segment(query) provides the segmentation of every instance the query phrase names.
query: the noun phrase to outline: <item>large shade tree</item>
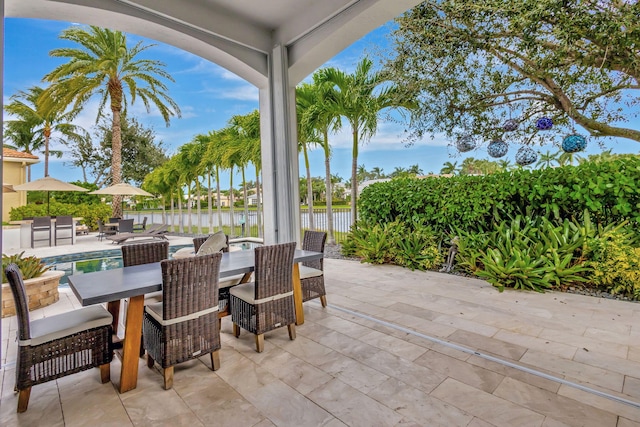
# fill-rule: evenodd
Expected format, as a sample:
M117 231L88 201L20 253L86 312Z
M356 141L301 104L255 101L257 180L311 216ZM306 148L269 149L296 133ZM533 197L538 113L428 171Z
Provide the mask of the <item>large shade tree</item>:
M319 70L317 80L318 84L330 84L335 89L334 93L333 108L336 113L346 118L351 127L352 137L351 209L351 216L352 224L356 224L357 216L357 193L358 183L357 174L359 145L368 140L377 133L379 116L384 109L404 107L411 110L415 105L399 87L388 82L386 74L374 70L372 60L365 58L358 63L354 72L349 74L335 68L327 68Z
M412 137L417 139L440 132L453 139L465 134L481 135L486 142L503 135L505 140L529 143L545 143L553 137L574 131L578 125L595 137L620 137L640 141L640 130L623 126L640 99L637 92L640 87L640 27L638 23L638 6L635 1L484 0L445 0L424 2L397 19L398 27L394 34L395 53L386 68L396 83L415 93L420 101L419 117L412 125ZM536 132L535 121L544 116L551 118L557 126L550 131ZM507 118L519 120L518 130L502 135Z
M70 59L45 76L45 80L53 83L47 90L47 99L63 108L72 105L72 109L77 111L93 97L98 96L100 100L97 121L104 115L104 110L108 102L112 120L112 145L111 184L121 183L121 152L121 115L129 103L133 104L138 97L149 113L152 105L156 107L168 126L171 116L180 116L180 108L168 94L168 88L163 80L173 81L162 62L148 59L142 59L138 56L153 45L143 45L141 41L129 48L125 33L93 26L87 27L74 26L63 31L59 38L78 44L74 47L57 48L49 52L51 56ZM114 197L113 216L122 217L122 209L119 197Z

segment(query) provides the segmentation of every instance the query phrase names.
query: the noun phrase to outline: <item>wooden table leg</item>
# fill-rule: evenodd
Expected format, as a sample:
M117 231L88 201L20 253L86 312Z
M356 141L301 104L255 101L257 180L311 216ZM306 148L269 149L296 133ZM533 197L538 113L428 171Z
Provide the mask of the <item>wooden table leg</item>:
M300 325L304 324L304 319L303 304L301 284L300 277L299 267L298 263L294 263L293 272L293 290L295 307L296 317L296 325Z
M140 344L142 333L143 312L144 308L144 294L130 298L127 310L127 318L125 328L125 333L120 381L120 394L136 388L137 384L138 367L140 348Z
M113 332L116 336L118 331L119 318L120 304L120 300L115 300L117 301L111 301L107 303L107 310L109 311L113 318L112 326Z

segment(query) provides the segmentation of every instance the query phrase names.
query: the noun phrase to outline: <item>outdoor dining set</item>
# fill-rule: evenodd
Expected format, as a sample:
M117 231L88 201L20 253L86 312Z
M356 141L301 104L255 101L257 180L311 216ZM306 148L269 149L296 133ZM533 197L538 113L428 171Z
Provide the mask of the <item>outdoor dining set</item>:
M316 298L326 307L323 261L326 232L305 231L301 250L296 248L295 242L259 246L252 250L229 251L228 238L221 232L208 236L195 238L192 255L170 260L168 241L163 240L122 245L123 268L69 276L69 285L84 308L38 320L29 321L28 303L21 274L16 265L10 264L5 271L16 303L18 322L18 348L15 389L19 392L17 412L26 412L32 386L94 367L99 367L103 384L110 381L110 365L114 352L121 353L122 366L118 391L122 393L137 388L138 359L146 353L148 366L152 369L156 363L161 368L164 388L169 390L173 384L173 369L176 364L209 355L212 371L220 368L220 333L222 317L231 315L234 336L239 338L241 328L255 335L256 352L264 351L264 333L286 326L291 340L296 338L296 326L304 323L303 302ZM126 316L124 339L120 341L117 333L120 315L121 300L125 300Z

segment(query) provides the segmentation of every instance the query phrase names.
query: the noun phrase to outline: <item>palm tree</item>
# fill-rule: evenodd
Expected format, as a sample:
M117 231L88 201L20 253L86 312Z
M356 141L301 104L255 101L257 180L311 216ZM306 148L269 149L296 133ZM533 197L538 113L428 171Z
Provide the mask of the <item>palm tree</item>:
M558 162L561 166L570 165L572 166L574 163L574 161L579 162L583 159L583 157L576 153L562 152L558 158Z
M53 84L45 92L45 108L56 107L64 111L71 104L73 111L78 111L94 95L100 95L100 105L98 119L103 115L104 108L108 101L112 116L112 146L111 179L113 185L121 182L121 152L122 148L120 120L122 111L126 109L129 101L132 105L139 96L149 113L151 103L157 108L168 127L170 117L176 115L180 118L180 109L173 99L169 98L167 86L157 77L173 81L172 77L165 71L163 63L159 61L135 58L141 53L153 45L143 46L141 41L131 48L127 46L126 35L120 32L93 26L89 28L74 26L63 31L59 38L77 43L80 47L67 47L54 49L50 52L50 56L69 58L69 62L60 65L43 78ZM115 196L113 206L113 216L122 216L121 197ZM128 90L129 100L125 90Z
M501 171L507 171L511 169L512 169L513 165L510 161L506 159L503 159L498 161L498 165Z
M378 117L381 111L388 108L400 108L413 109L415 104L406 96L400 96L400 89L396 86L388 83L385 76L380 72L373 72L371 59L365 58L357 66L354 74L348 74L334 68L328 68L320 70L319 81L332 83L335 87L336 98L334 102L335 112L346 118L351 125L353 146L352 151L351 202L351 216L352 224L356 224L357 216L357 209L356 204L358 183L357 176L359 141L365 141L371 138L377 132L378 122Z
M443 164L443 166L440 171L440 174L450 174L455 175L459 170L457 162L450 162L448 161Z
M42 102L42 95L46 90L38 86L34 86L25 91L21 91L12 96L9 103L4 107L6 112L17 118L6 123L9 130L7 137L14 139L20 130L28 131L14 140L14 143L25 144L27 148L44 147L44 177L49 176L48 166L50 153L60 157L63 152L50 150L50 144L52 137L57 134L61 135L59 139L64 145L70 141L79 141L86 137L86 131L80 127L70 122L76 112L64 112L54 108L50 104Z
M552 167L553 164L558 162L559 158L560 152L552 153L548 149L545 153L541 153L538 161L535 166L537 168L547 168Z
M334 107L334 103L337 98L337 94L331 82L322 83L322 75L316 71L313 76L313 96L307 107L303 112L300 121L304 126L310 126L316 129L322 136L322 147L324 152L325 172L325 187L326 199L327 221L327 244L335 244L332 203L333 188L330 164L331 154L331 149L328 136L330 132L336 132L341 128L342 124L339 114Z

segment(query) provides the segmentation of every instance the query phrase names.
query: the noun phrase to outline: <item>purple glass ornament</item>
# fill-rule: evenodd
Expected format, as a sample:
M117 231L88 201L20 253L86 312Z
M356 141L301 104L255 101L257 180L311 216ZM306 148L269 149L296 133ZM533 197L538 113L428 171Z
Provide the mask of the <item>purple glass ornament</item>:
M520 122L516 119L509 119L504 122L503 126L503 130L507 132L515 131L518 127Z
M553 121L550 118L544 117L541 118L536 121L536 126L538 130L547 130L551 129L553 125Z
M467 152L475 148L476 147L476 143L471 135L467 135L458 139L455 144L458 151L463 152Z

